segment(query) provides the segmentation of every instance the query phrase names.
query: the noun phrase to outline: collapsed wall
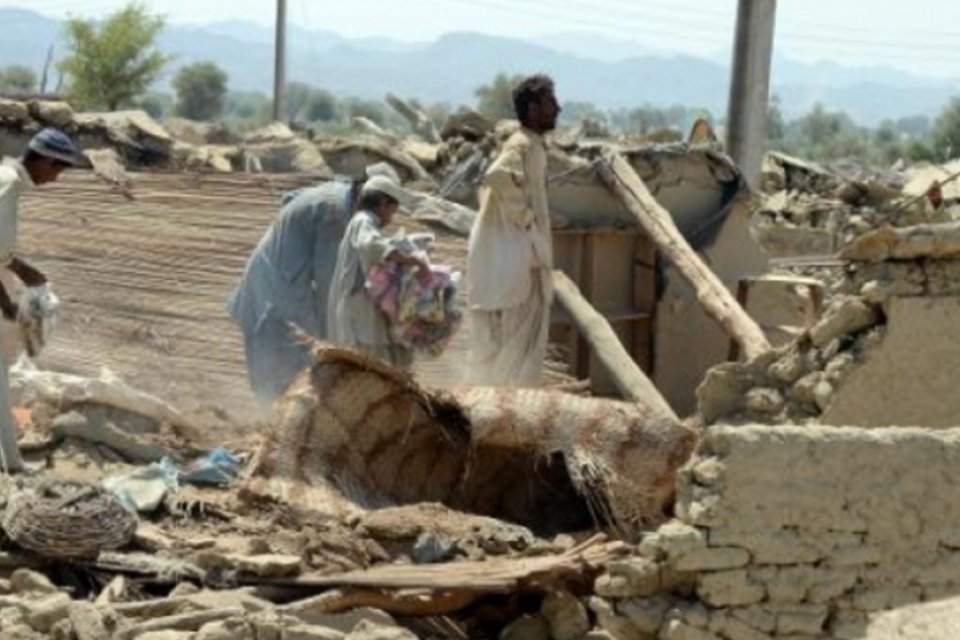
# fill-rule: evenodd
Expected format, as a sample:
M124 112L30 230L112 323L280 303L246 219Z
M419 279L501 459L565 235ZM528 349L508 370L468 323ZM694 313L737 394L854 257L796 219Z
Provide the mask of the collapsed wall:
M605 629L621 640L659 637L665 640L856 639L866 637L870 614L913 603L940 599L960 594L960 507L953 498L960 482L955 472L960 462L960 429L934 430L907 428L868 430L854 428L744 425L712 427L705 436L695 457L679 474L678 520L665 526L640 544L640 558L611 566L599 581L591 605Z

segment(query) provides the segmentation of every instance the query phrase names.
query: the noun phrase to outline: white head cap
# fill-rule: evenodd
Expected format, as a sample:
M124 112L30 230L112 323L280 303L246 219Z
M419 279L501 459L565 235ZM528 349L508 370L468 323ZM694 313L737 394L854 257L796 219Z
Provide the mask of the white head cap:
M407 206L411 199L409 193L395 181L388 177L381 175L375 175L366 181L361 190L361 194L376 191L389 196L396 200L400 205Z
M368 165L365 169L366 178L369 179L378 176L383 176L391 179L398 184L402 184L401 177L393 166L386 162L380 162L374 164Z

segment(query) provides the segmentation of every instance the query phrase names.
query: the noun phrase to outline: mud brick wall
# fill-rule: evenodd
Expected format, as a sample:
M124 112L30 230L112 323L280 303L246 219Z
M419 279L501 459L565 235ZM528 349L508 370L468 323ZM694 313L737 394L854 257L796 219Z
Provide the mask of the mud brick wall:
M667 524L640 543L639 557L611 566L598 580L591 606L602 628L619 640L655 638L666 640L852 639L865 637L869 614L895 607L960 594L960 429L791 427L751 426L710 428L696 456L681 473L677 520Z

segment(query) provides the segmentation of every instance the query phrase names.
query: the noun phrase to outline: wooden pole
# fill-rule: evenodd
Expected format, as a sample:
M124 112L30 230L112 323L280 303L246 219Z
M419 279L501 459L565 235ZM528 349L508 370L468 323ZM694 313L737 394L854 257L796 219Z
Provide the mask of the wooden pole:
M581 293L574 282L560 271L553 271L554 294L561 307L570 315L574 323L597 357L610 374L614 383L624 399L640 403L662 416L678 422L680 420L652 382L629 355L607 320L591 306Z
M671 214L659 204L626 159L614 149L608 148L603 151L603 160L597 164L598 175L643 227L662 253L673 263L694 289L698 299L705 309L740 346L747 359L752 359L770 350L771 346L759 325L748 315L716 275L704 263L688 243L674 223Z

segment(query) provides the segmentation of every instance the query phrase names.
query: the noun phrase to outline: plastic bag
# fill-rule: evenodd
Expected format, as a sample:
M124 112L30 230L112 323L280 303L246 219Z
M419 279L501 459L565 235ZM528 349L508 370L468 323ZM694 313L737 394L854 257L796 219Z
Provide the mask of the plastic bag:
M51 337L59 314L60 304L59 298L54 294L48 283L38 287L29 287L23 290L18 301L18 311L17 324L20 330L22 340L28 355L34 357L39 354Z

